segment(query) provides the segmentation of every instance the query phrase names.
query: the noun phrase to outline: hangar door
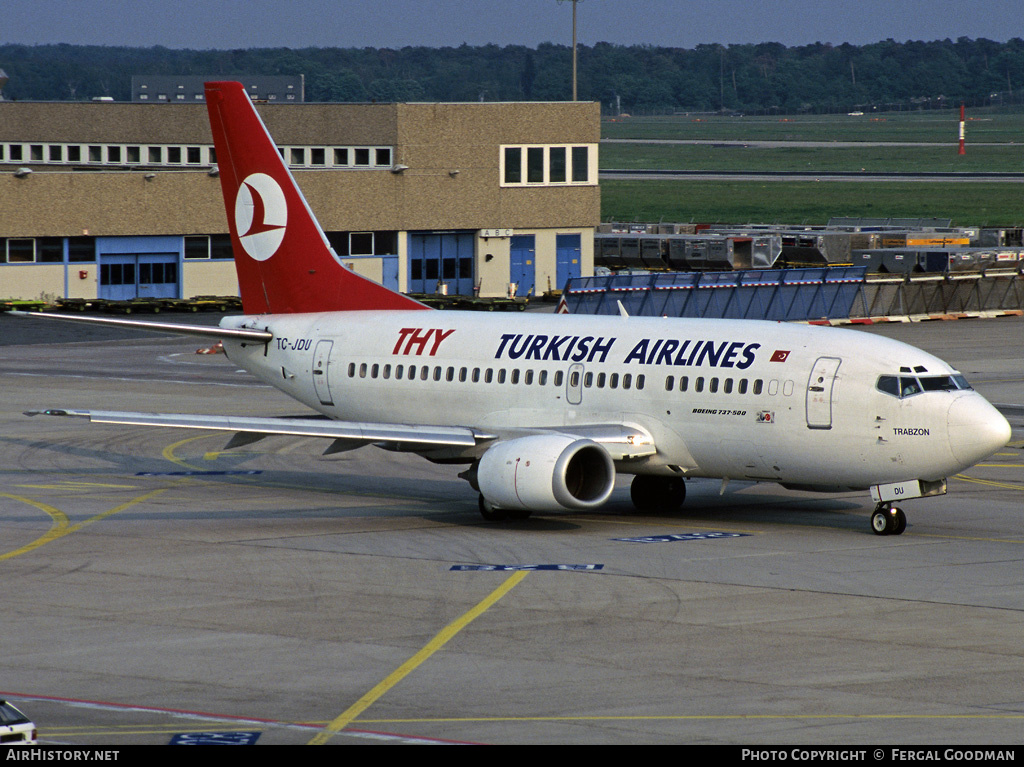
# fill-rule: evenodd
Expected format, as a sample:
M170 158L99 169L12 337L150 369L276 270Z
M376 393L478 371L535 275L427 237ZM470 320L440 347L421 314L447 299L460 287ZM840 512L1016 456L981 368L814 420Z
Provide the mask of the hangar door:
M581 277L581 234L558 234L556 238L556 269L557 283L554 287L558 290L563 290L568 280Z
M535 294L536 250L534 235L513 235L510 242L510 273L509 282L517 284L517 296L524 297Z
M409 249L409 284L408 289L410 293L437 293L439 284L446 284L448 294L473 295L474 286L473 273L475 232L415 232L410 234Z
M99 275L98 298L110 300L130 300L138 298L179 298L179 270L178 265L179 255L174 253L116 254L103 253L99 257Z

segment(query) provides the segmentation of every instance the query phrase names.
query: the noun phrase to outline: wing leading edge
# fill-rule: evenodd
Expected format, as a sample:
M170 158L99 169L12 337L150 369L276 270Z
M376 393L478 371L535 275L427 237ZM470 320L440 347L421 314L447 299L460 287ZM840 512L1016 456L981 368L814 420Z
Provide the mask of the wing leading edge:
M336 440L327 453L373 444L415 451L439 448L471 448L481 443L499 439L498 435L467 427L337 421L324 418L283 418L81 410L52 408L24 412L28 416L42 415L81 418L100 424L198 429L229 432L234 434L227 448L243 446L269 436L294 436ZM522 433L562 433L591 440L601 445L615 461L636 459L655 454L656 449L650 434L637 427L620 424L581 426L569 429L523 429Z

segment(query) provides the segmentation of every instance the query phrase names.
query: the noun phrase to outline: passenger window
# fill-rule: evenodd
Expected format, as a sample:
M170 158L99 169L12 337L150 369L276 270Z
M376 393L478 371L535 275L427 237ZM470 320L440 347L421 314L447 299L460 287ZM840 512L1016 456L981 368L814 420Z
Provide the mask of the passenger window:
M619 375L615 373L610 374L610 382L609 384L610 388L614 389L618 388L619 382Z
M554 375L554 385L557 387L561 387L563 380L563 371L556 371Z
M459 382L466 382L467 378L467 368L461 367L459 373Z
M588 388L592 387L593 383L593 373L587 372L584 376L584 387Z
M755 379L753 387L753 394L758 395L762 394L763 390L763 381L760 379Z
M474 368L472 374L472 382L477 384L480 380L480 372L481 372L479 368Z
M524 385L532 385L533 381L533 370L526 370L524 376Z
M485 370L484 381L485 383L489 384L493 382L493 370L489 368Z
M440 381L442 376L442 368L439 366L435 366L434 371L433 377L434 381Z
M505 369L498 369L497 382L499 384L504 384L506 380L506 373Z
M353 378L355 375L355 363L349 363L348 368L348 377Z
M395 369L395 379L401 380L403 377L404 365L397 365Z
M597 379L597 388L604 388L606 380L606 374L602 372L598 374Z
M671 391L674 387L674 376L667 376L665 384L665 391Z
M695 381L695 391L699 393L703 391L704 385L704 377L698 377Z
M717 377L711 377L709 384L709 391L712 393L717 393L719 384Z
M513 369L511 373L511 384L515 385L519 383L520 373L519 369Z
M724 379L724 387L723 391L727 394L731 393L733 389L733 379Z
M770 396L774 396L778 394L779 386L779 381L776 379L772 379L768 385L768 393Z
M622 378L622 388L627 391L630 387L632 382L632 378L631 374L624 374Z
M448 366L446 373L446 382L452 382L455 376L454 367Z
M538 384L542 386L546 385L547 381L548 372L546 370L542 370L539 374L538 380Z
M783 392L784 396L792 396L794 389L794 381L788 380L784 382L783 388Z
M371 370L371 378L377 379L379 375L379 364L373 364Z
M386 379L390 378L391 369L391 365L384 365L383 370L383 378Z
M424 381L428 380L429 374L429 366L423 365L420 370L420 380ZM438 372L441 369L437 368Z
M679 384L679 392L683 392L687 391L688 387L688 376L681 376Z
M645 374L641 374L637 376L636 383L636 389L643 390L645 385Z
M748 386L748 382L747 379L740 379L738 386L738 394L746 394Z
M359 374L360 378L365 378L367 373L367 366L365 362L360 365Z

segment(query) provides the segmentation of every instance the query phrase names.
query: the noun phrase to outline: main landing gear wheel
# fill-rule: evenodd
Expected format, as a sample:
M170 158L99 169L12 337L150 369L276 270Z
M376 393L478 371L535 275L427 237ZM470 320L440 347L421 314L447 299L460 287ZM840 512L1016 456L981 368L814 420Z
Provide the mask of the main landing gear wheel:
M631 499L635 507L640 511L655 512L672 512L678 510L684 502L686 491L685 483L681 478L649 475L636 475L632 481L630 491Z
M495 522L509 520L524 520L530 517L531 511L527 510L517 509L509 510L496 507L492 504L480 493L478 500L479 509L481 514L486 521Z
M901 535L907 527L907 520L904 512L898 508L882 505L875 508L871 516L870 524L873 532L878 535Z

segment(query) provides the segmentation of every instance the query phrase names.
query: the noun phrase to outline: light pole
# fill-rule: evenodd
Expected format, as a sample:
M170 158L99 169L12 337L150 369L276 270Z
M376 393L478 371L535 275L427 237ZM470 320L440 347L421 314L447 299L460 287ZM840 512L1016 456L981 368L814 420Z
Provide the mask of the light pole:
M569 0L572 4L572 101L577 101L577 4L582 0ZM563 0L558 1L563 3Z

